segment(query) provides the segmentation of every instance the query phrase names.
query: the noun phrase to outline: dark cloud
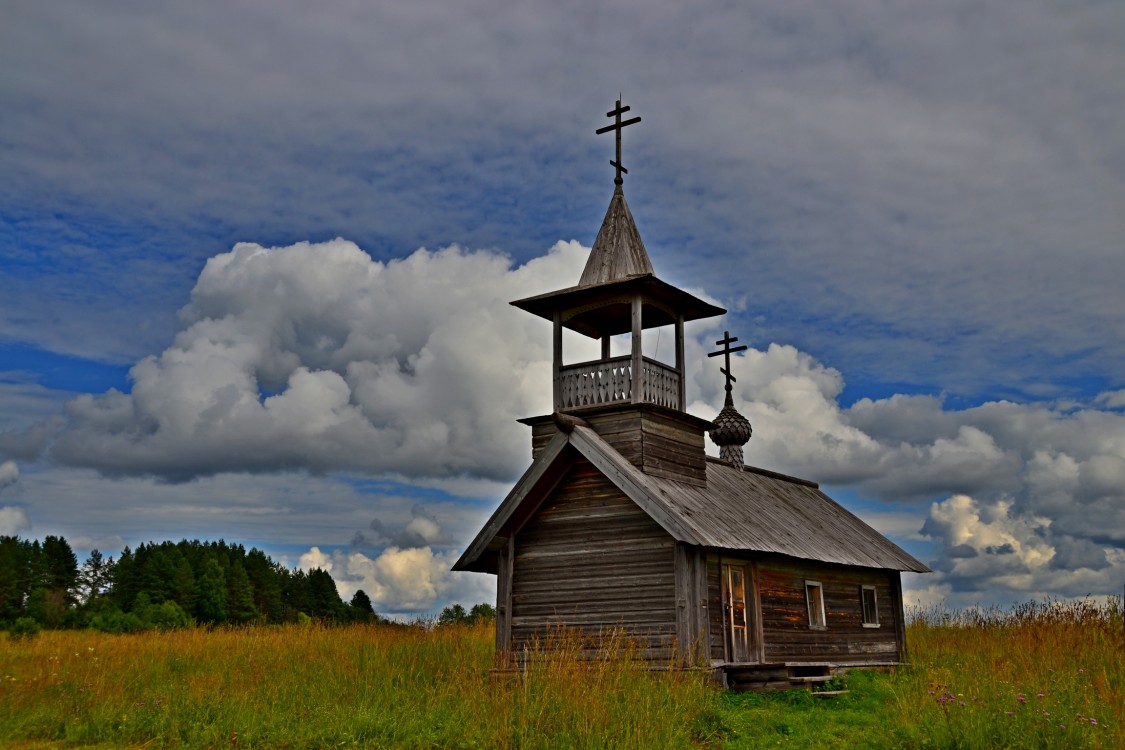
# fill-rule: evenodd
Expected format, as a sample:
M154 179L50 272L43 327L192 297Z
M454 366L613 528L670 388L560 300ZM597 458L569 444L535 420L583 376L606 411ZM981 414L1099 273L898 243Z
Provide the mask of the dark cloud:
M723 323L756 345L739 386L756 430L750 460L891 500L938 501L927 531L948 557L948 578L967 590L1104 590L1097 554L1113 564L1125 543L1124 349L1113 335L1123 318L1125 151L1116 126L1125 110L1125 5L849 2L832 8L799 3L615 6L602 3L456 6L278 2L158 4L61 1L7 7L0 33L0 228L0 337L136 366L130 391L80 396L57 415L58 394L0 383L0 452L26 462L41 456L121 478L77 481L156 492L139 474L223 484L238 472L353 471L470 482L480 476L507 481L527 463L526 435L509 420L543 410L548 336L504 303L577 277L578 249L566 264L519 269L559 239L590 243L607 200L609 143L592 136L618 90L645 121L627 135L630 203L661 275L724 299L735 312ZM342 235L360 244L347 268L334 262L246 265L242 277L198 270L240 240L286 247ZM970 410L941 397L898 395L840 407L844 372L853 385L903 383L905 391L969 396ZM689 393L702 413L718 403L716 380L700 363L707 330L693 328ZM435 571L443 557L380 556L380 581L411 561ZM413 517L380 515L382 540L402 540ZM190 500L181 484L160 491L205 515L222 509ZM411 255L455 242L498 252ZM356 280L388 273L400 258L395 282L358 290ZM327 536L339 540L367 521L353 518ZM394 583L385 600L404 603L406 589Z
M1055 554L1050 563L1051 567L1058 570L1071 571L1081 568L1088 568L1096 571L1105 569L1110 565L1104 544L1096 543L1088 539L1078 539L1061 535L1054 540Z
M375 536L370 543L380 545L387 545L400 548L412 548L448 545L451 540L442 529L437 516L430 512L422 504L417 504L411 508L411 520L402 526L385 523L378 518L373 519L369 526Z
M946 552L947 557L955 559L967 559L976 557L978 553L976 549L969 545L965 544L951 546ZM926 534L930 533L924 524L922 529L922 533Z
M909 382L966 393L1001 383L1017 391L1067 375L1119 380L1125 353L1103 337L1125 313L1115 281L1125 273L1118 248L1125 191L1125 155L1114 128L1125 100L1124 8L1111 4L1076 9L1042 1L1010 6L846 3L830 11L800 3L610 6L600 3L465 6L420 2L406 9L332 2L313 8L296 2L159 6L63 2L9 8L0 53L5 116L0 124L0 201L38 226L11 251L31 246L35 268L54 267L48 278L10 270L0 279L21 316L8 316L6 335L88 352L92 338L120 357L153 350L160 338L133 329L139 319L161 334L171 330L166 289L180 290L200 262L237 238L281 245L299 239L348 235L381 259L455 241L531 257L559 238L590 241L606 199L608 146L591 135L619 89L646 120L630 137L630 195L648 244L665 274L733 300L743 293L763 339L788 341L828 359L857 378ZM138 295L105 296L124 269ZM98 235L112 216L124 241ZM62 305L103 325L81 324L82 315L51 316Z

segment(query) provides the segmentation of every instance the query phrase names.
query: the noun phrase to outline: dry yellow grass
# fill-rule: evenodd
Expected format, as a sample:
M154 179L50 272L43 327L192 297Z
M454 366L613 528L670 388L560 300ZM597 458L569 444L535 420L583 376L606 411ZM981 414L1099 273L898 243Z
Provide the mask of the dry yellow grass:
M850 694L828 702L804 694L736 695L722 693L695 673L647 672L629 659L579 660L580 642L566 637L551 658L532 654L526 675L502 682L490 678L493 636L490 623L468 628L277 626L118 636L88 631L46 632L28 642L0 638L0 746L24 748L72 747L271 748L374 747L411 748L660 748L692 747L797 748L1125 748L1125 640L1119 602L1109 606L1040 604L1004 613L932 613L908 628L912 665L889 675L857 674L849 677Z

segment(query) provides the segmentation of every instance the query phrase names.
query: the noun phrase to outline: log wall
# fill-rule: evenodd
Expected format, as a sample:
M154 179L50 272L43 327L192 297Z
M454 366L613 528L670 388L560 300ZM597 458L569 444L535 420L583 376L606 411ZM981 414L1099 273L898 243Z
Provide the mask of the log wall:
M706 485L706 460L703 427L687 414L682 417L673 412L642 407L611 408L597 413L586 413L581 416L598 434L627 460L649 475L698 485ZM524 421L532 426L532 459L536 459L559 430L549 416Z
M826 661L841 663L864 661L898 661L900 656L901 610L897 571L891 571L809 563L771 560L758 561L758 577L764 656L765 662ZM805 580L816 580L822 585L826 624L824 629L810 629L805 590ZM863 627L860 592L862 585L875 585L880 627Z
M510 650L515 653L545 637L554 625L579 629L595 639L599 633L621 628L638 642L646 658L663 661L672 658L677 626L674 539L617 489L589 463L581 460L568 471L552 494L515 535L510 598Z
M720 561L745 563L748 574L747 587L748 603L752 610L751 661L774 663L809 661L841 663L902 661L905 657L901 594L898 572L776 559L771 557L739 558L711 554L707 560L708 623L710 634L710 657L714 662L727 661ZM823 630L810 628L805 589L805 580L818 581L822 586L827 626ZM860 593L862 585L875 585L880 627L863 627Z

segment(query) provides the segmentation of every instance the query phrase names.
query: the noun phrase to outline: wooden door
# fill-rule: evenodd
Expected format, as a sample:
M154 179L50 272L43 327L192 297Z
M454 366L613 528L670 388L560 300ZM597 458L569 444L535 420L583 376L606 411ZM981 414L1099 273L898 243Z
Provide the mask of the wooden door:
M729 661L741 663L750 662L750 615L747 605L746 588L747 570L744 564L722 564L724 593L726 655Z

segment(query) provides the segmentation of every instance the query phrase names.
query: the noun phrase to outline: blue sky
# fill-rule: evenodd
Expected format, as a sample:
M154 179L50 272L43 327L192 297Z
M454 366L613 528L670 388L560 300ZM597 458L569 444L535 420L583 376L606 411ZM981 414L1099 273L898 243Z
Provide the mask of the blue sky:
M727 306L727 318L692 329L691 411L707 418L720 406L721 380L702 354L725 328L753 347L739 362L739 406L755 424L749 462L815 479L938 571L907 582L913 602L963 604L1118 592L1125 574L1125 252L1125 137L1125 10L1120 3L881 3L605 4L410 3L199 2L180 7L63 1L8 7L0 39L0 534L65 534L83 553L156 539L219 535L259 546L290 563L330 565L344 593L364 586L384 611L408 615L489 597L491 582L446 569L527 463L529 437L513 419L546 411L548 332L506 302L575 283L612 191L612 139L593 135L619 92L644 122L625 131L626 195L659 276Z

